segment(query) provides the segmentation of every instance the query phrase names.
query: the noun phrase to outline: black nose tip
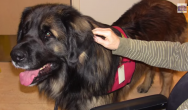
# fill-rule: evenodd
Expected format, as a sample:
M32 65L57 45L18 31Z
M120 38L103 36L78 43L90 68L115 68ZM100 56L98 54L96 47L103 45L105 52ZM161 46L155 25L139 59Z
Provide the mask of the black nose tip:
M11 53L11 57L13 61L17 62L21 62L22 61L26 58L26 55L23 51L19 50L13 50Z

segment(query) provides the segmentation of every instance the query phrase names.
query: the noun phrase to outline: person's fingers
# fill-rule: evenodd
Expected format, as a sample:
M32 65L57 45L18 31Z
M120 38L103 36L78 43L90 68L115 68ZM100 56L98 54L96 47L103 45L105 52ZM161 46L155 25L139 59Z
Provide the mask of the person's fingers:
M110 33L111 33L111 29L109 28L94 28L96 29L92 30L93 34L96 35L100 35L105 37L109 37Z
M105 40L100 37L96 36L94 36L94 38L95 42L96 42L102 45L104 44Z
M96 28L92 30L96 31L99 30L101 31L104 31L109 29L111 28Z
M118 36L109 28L96 28L93 30L92 31L94 35L94 37L93 37L96 43L97 42L99 44L100 44L105 47L112 50L117 49L119 45L119 41L120 43ZM100 37L96 35L104 36L106 38L104 39L103 39Z

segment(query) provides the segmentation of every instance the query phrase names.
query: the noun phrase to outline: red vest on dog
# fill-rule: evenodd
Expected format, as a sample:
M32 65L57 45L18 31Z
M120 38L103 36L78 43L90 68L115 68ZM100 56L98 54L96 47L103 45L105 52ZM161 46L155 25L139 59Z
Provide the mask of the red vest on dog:
M122 60L121 65L119 65L118 69L115 75L114 83L111 90L110 89L109 93L114 91L123 87L127 84L131 82L132 76L134 72L135 68L135 62L133 60L123 57L122 56ZM127 38L126 34L124 32L121 28L117 26L112 26L119 31L120 33L121 31L122 37L123 37Z

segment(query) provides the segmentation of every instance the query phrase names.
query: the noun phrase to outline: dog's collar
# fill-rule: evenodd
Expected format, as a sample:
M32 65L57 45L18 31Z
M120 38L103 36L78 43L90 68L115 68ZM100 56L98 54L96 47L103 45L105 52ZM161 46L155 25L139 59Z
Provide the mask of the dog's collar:
M122 57L121 65L119 65L118 69L115 75L114 83L111 90L108 92L110 93L119 89L125 86L126 85L131 82L132 76L134 72L135 68L135 61L132 60L124 57ZM117 29L121 34L122 35L121 37L127 38L126 34L125 33L121 28L117 26L113 26L113 28Z
M123 29L118 26L113 26L113 28L117 29L121 34L122 35L118 37L127 38L128 38L128 37L123 30Z

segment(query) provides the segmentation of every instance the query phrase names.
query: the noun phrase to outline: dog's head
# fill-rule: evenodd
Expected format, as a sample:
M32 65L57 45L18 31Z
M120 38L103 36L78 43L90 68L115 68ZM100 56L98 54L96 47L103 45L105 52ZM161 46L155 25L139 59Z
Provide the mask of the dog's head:
M49 4L44 5L38 5L33 7L29 7L25 9L22 15L21 20L19 27L17 41L18 44L14 47L11 53L12 61L15 67L24 69L28 70L20 74L21 82L26 86L30 85L33 81L37 82L43 79L50 74L48 73L53 73L58 70L62 69L62 65L66 64L67 65L76 66L76 62L82 63L83 58L86 57L84 53L89 43L93 42L92 37L87 36L92 36L91 27L87 21L83 19L82 15L74 9L70 7L65 5Z
M92 18L81 15L80 13L73 8L69 6L57 4L46 4L27 8L23 11L18 31L17 45L13 49L11 52L12 62L15 67L25 69L25 72L20 73L20 80L23 85L28 86L34 85L40 83L39 88L43 89L51 94L58 94L65 87L64 91L82 91L81 89L87 90L93 92L99 90L103 92L107 92L112 85L106 86L110 81L107 82L107 78L114 77L108 73L113 72L118 68L113 69L111 64L112 60L112 56L111 52L100 45L94 42L93 37L92 29L98 26L103 27L107 25L96 22ZM113 62L113 65L119 66L119 62Z

